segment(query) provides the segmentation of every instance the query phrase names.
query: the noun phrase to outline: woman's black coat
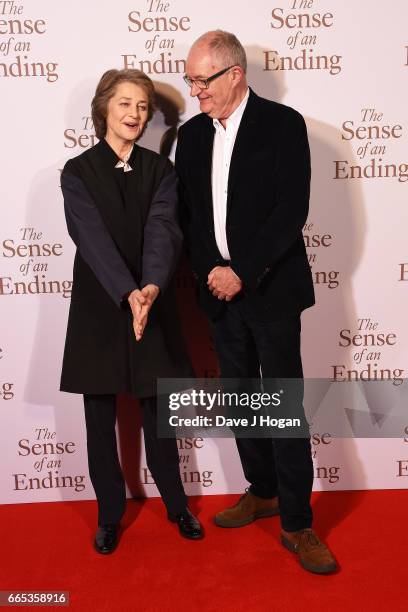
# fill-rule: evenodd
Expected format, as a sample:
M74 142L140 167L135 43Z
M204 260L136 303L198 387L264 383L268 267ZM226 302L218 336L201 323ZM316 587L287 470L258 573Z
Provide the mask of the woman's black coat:
M105 140L66 163L61 179L68 230L77 248L74 264L72 294L61 378L61 390L74 393L103 394L132 393L136 398L155 395L157 377L182 377L191 375L191 367L184 347L177 313L174 289L171 280L181 247L181 234L176 217L176 201L177 181L174 169L167 159L135 144L129 161L132 171L124 172L123 168L114 168L119 159ZM142 340L136 343L133 328L131 311L125 295L137 287L141 288L150 283L160 286L160 293L149 314L149 319Z

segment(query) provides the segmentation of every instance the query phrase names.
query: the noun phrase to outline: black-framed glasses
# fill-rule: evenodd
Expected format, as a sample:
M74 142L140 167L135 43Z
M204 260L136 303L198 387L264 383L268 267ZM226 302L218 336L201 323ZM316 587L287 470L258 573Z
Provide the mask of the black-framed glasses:
M200 89L207 89L211 81L212 81L226 73L229 70L236 65L232 65L226 68L225 68L211 76L205 79L193 79L186 75L183 76L183 79L187 85L187 86L191 87L195 85Z

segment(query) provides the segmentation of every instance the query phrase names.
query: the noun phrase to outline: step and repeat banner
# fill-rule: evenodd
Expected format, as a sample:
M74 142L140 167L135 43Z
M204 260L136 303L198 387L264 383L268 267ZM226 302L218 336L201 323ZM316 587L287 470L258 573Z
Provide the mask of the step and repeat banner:
M66 231L59 176L65 161L96 143L89 106L101 74L109 68L142 68L156 83L159 107L140 144L173 157L178 126L199 111L182 79L190 43L205 31L218 28L234 32L248 50L248 82L257 94L294 107L304 115L308 128L312 157L311 211L303 232L315 285L317 305L303 314L302 350L306 377L320 377L340 384L348 380L385 379L398 388L407 376L408 229L408 86L408 6L405 0L386 2L335 0L256 0L250 4L232 0L200 2L193 0L92 0L87 1L0 0L0 71L2 155L0 249L0 443L1 447L0 502L7 503L86 499L95 497L88 477L82 397L58 392L72 278L74 247ZM408 417L407 427L398 438L339 438L324 430L312 436L316 490L403 488L408 486ZM178 439L182 478L188 494L210 494L242 491L245 486L234 440L198 438ZM177 275L178 295L188 345L198 377L216 377L217 365L205 318L195 307L194 284L187 265L183 262ZM158 495L145 461L137 404L123 397L119 405L118 431L122 459L131 495Z

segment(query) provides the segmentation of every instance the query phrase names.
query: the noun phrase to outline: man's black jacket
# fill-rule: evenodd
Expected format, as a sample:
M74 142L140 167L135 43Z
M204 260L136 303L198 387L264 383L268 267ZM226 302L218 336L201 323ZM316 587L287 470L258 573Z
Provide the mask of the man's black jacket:
M226 230L232 268L243 282L243 293L237 299L247 299L258 309L276 319L300 312L314 303L313 281L302 235L302 229L307 219L310 190L310 157L306 126L303 118L295 109L261 98L251 91L237 135L231 160L228 187ZM211 318L219 316L225 306L207 290L207 274L217 265L229 265L223 259L217 247L214 232L211 179L212 152L215 129L211 118L203 113L192 118L179 129L176 156L176 167L180 181L180 208L187 249L193 270L199 282L199 303Z

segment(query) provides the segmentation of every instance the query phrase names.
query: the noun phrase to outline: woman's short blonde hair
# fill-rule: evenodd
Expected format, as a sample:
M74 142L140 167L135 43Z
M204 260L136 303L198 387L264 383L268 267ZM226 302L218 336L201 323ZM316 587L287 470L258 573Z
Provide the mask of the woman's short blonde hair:
M92 113L92 118L97 138L101 139L105 137L107 129L106 121L108 105L109 101L113 96L119 83L126 82L132 83L142 88L146 93L148 97L148 122L151 118L155 109L155 92L152 80L142 71L135 69L124 69L120 70L112 69L105 72L98 83L91 105Z

